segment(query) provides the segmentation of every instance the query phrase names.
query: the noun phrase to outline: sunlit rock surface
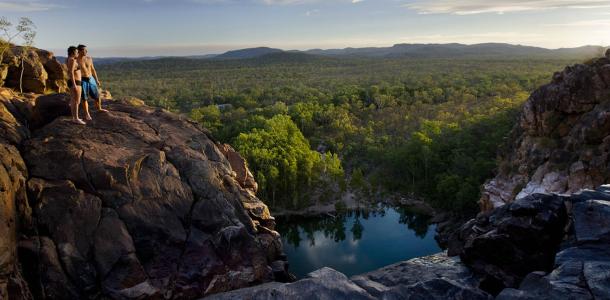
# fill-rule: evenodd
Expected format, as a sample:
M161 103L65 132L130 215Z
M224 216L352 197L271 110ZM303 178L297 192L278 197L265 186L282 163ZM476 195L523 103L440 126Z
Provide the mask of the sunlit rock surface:
M489 210L534 193L573 193L585 188L592 188L610 182L610 169L608 168L610 148L610 58L603 57L586 64L570 66L554 75L552 82L540 88L533 93L525 104L518 122L512 130L507 149L500 154L501 162L496 176L485 184L480 203L482 210Z
M106 101L110 113L94 113L94 120L85 126L74 125L66 116L68 96L61 94L25 98L7 90L1 90L0 96L0 163L0 231L0 298L21 299L81 299L91 298L134 299L194 299L202 296L271 281L284 270L273 270L272 265L283 257L280 237L274 230L275 223L266 205L255 196L256 185L246 177L251 176L245 165L235 172L229 159L239 161L239 154L214 141L207 132L194 123L169 112L129 101Z

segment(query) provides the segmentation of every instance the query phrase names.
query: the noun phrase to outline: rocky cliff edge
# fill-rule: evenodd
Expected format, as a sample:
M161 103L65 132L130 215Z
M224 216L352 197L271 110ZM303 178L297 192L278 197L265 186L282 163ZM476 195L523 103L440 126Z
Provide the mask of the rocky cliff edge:
M572 193L584 188L591 189L610 181L610 52L605 57L593 60L587 63L567 67L561 72L554 74L552 82L536 90L526 102L519 119L512 132L507 147L500 153L498 174L484 185L480 202L482 210L489 210L534 193Z
M163 110L149 107L136 99L107 101L108 114L95 113L93 121L84 126L75 125L64 115L68 115L67 94L37 95L33 94L19 95L7 89L0 88L0 299L85 299L92 298L133 299L190 299L274 280L274 276L285 271L281 243L267 206L255 196L256 185L240 156L228 146L219 144L195 123Z

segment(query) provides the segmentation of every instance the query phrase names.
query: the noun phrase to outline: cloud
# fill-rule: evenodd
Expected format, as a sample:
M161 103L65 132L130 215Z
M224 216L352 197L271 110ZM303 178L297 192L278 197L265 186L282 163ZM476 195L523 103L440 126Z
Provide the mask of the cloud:
M491 42L501 42L518 44L527 43L534 43L545 37L545 35L534 33L510 32L488 32L486 33L458 34L433 34L421 35L405 36L399 39L398 42L405 43L458 43L473 44Z
M194 3L209 4L235 3L244 3L242 2L256 3L268 5L293 5L314 4L319 3L338 2L351 3L355 4L365 1L363 0L187 0ZM143 0L149 2L157 1L158 0Z
M320 10L318 9L312 9L314 10L310 10L305 13L306 16L309 17L314 16L318 16L320 14Z
M10 1L0 1L0 11L5 12L27 12L46 11L58 7L57 5L49 4L42 3L37 1L24 1L22 0L18 2Z
M610 7L609 0L466 0L462 1L446 0L417 0L419 1L403 5L406 7L417 11L421 14L451 14L462 15L486 13L501 13L544 10L561 8L586 9Z
M559 27L599 27L597 28L605 27L609 28L610 26L610 20L608 19L598 19L594 20L587 20L572 22L553 24L548 24L544 26Z

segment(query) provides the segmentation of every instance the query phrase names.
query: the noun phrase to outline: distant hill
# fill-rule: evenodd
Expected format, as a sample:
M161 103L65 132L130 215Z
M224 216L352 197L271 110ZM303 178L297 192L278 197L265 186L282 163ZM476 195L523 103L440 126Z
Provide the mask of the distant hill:
M500 58L504 57L508 58L523 57L546 58L566 58L570 57L587 58L602 55L604 47L598 46L587 46L575 48L565 48L553 50L539 47L516 45L500 43L488 43L468 45L462 44L453 43L449 44L397 44L391 47L348 48L340 49L330 49L326 50L318 49L307 50L306 53L329 56L384 57L439 58Z
M215 59L243 59L259 57L265 55L275 53L280 53L285 51L279 49L264 47L259 47L257 48L250 48L237 50L229 51L223 54L216 56Z
M164 58L170 58L178 56L147 56L145 57L94 57L95 65L105 65L117 63L130 62L143 61L152 60L156 60ZM180 58L201 59L207 59L212 58L217 56L217 54L209 54L205 55L180 56ZM56 56L56 59L62 63L65 63L67 57L63 56Z
M154 57L104 57L102 58L94 57L94 62L96 66L103 65L125 62L139 61L154 60L159 59L164 57L162 56L156 56ZM66 57L64 56L56 56L56 59L62 63L66 63Z
M302 52L288 51L281 51L283 52L278 52L266 54L261 56L255 57L249 60L258 63L304 63L318 61L324 61L333 60L334 58L318 55L310 54Z
M301 62L324 58L368 58L372 59L379 58L446 59L458 58L471 59L521 59L525 58L542 59L569 59L584 60L603 55L605 47L597 46L585 46L572 48L549 49L538 47L499 43L486 43L469 45L454 43L447 44L399 44L389 47L375 47L332 49L291 50L285 51L280 49L265 47L251 48L228 51L222 54L214 54L183 56L162 56L133 58L119 57L95 58L96 65L105 65L119 63L155 60L169 58L174 58L204 60L231 60L254 59L259 63L272 62ZM65 62L65 57L58 56L57 58L61 63Z

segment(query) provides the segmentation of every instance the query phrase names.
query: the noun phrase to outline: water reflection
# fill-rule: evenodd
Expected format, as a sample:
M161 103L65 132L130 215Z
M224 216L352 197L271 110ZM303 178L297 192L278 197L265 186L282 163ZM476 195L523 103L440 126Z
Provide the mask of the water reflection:
M297 216L283 217L279 217L277 228L288 243L294 247L298 247L302 241L302 231L311 246L315 246L315 232L322 232L325 238L329 238L337 242L346 240L346 225L351 224L350 229L354 241L361 240L365 229L360 219L368 220L370 218L381 218L385 217L387 208L373 210L365 210L351 211L343 214L306 217ZM413 231L417 237L424 238L428 232L430 217L425 215L417 214L406 208L391 208L400 215L397 223L407 225L407 228Z
M429 217L414 213L404 208L380 208L375 210L361 211L353 211L343 214L312 217L290 217L278 218L277 229L282 235L285 250L291 264L291 271L298 276L303 276L309 272L324 266L330 266L349 275L365 272L399 261L440 251L433 238L434 226L428 225Z

